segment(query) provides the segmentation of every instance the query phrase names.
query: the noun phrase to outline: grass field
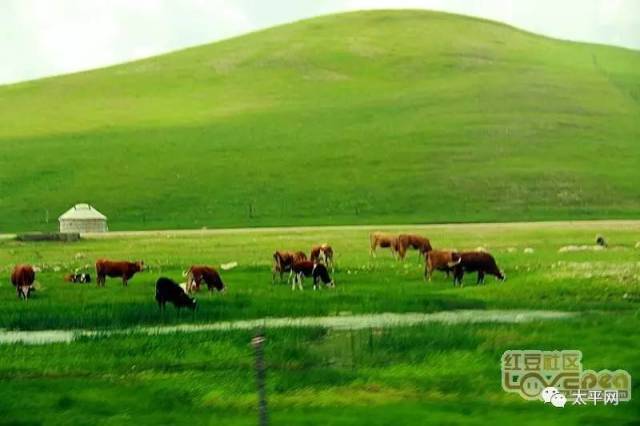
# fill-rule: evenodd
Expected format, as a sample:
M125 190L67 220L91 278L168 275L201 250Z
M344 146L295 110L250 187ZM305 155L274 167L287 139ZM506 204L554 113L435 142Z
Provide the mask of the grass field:
M475 286L473 277L466 277L464 288L455 288L439 273L429 285L422 281L422 266L413 252L404 263L396 263L386 251L374 259L368 256L368 227L135 234L86 239L77 243L22 243L6 239L0 241L0 265L29 261L41 268L38 291L28 303L18 302L6 278L0 279L0 324L11 330L80 329L114 330L142 325L201 324L224 320L272 317L294 317L389 312L436 312L463 309L537 309L575 312L571 319L522 323L432 324L413 327L376 328L353 331L322 327L266 329L267 391L271 418L275 424L545 424L635 424L640 418L638 399L615 406L566 407L562 411L503 392L500 383L500 357L506 349L581 349L585 366L592 369L627 369L632 377L640 377L640 361L635 343L640 337L640 250L634 247L640 236L640 222L553 223L392 227L390 231L414 230L430 237L434 246L462 249L487 247L509 278L502 284L488 277L486 286ZM158 337L138 334L86 337L74 342L45 345L0 345L1 424L255 424L257 416L252 350L249 343L253 330L172 333ZM271 285L270 256L275 248L307 249L312 243L328 241L336 248L336 288L332 290L293 292L284 284ZM152 296L155 279L163 274L180 280L182 270L191 263L217 264L237 260L239 267L221 274L229 288L227 294L198 294L200 309L195 313L158 312ZM117 280L108 281L105 289L61 282L62 274L102 257L143 259L149 267L123 288ZM607 250L559 251L567 245L592 245L595 233L603 233L611 244ZM640 390L634 381L633 393Z
M552 40L493 22L446 14L421 11L374 11L320 17L158 57L99 70L0 87L0 232L55 229L57 216L77 202L89 202L109 216L111 229L159 229L243 226L534 220L593 218L637 218L639 200L637 157L640 134L640 52L625 49Z

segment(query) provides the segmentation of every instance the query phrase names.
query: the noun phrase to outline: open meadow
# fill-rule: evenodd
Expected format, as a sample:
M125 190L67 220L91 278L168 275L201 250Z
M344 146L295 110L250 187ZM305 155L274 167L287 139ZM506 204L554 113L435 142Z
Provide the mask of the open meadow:
M30 344L0 344L1 424L119 424L131 421L148 424L256 424L257 400L250 341L255 329L189 330L156 335L139 328L266 318L348 317L361 314L450 312L453 320L405 326L391 324L340 328L317 325L266 328L267 397L270 417L278 424L443 424L632 424L640 418L640 406L635 399L616 406L568 406L563 411L501 390L500 357L507 349L582 350L584 365L592 369L625 369L634 377L640 377L640 359L636 343L640 337L640 250L634 246L640 239L640 222L607 221L423 226L306 228L116 234L103 237L91 236L76 243L22 243L7 238L0 240L0 322L6 330L100 330L98 334L78 337L69 343ZM422 278L424 265L412 251L402 263L392 259L389 250L379 250L376 259L368 256L369 234L374 229L415 232L428 236L435 248L475 249L482 246L491 252L508 278L504 283L487 276L486 285L475 286L475 274L466 275L464 288L455 288L441 272L428 284ZM331 242L336 252L336 288L313 291L308 279L304 291L293 291L285 284L271 284L271 255L275 249L306 250L317 242ZM220 273L229 290L225 293L198 292L199 310L177 313L170 305L163 315L154 302L154 282L161 275L182 281L182 272L191 264L219 264L236 261L238 267ZM62 274L87 266L94 278L93 263L98 258L143 259L148 268L132 279L125 289L118 279L108 279L106 288L62 282ZM8 279L9 264L27 261L39 267L37 290L29 302L19 302ZM559 319L516 320L518 313L532 310L572 313ZM513 313L515 322L493 321L482 314L507 310ZM594 236L603 233L611 244L607 249L593 250ZM456 310L470 311L480 322L455 321Z

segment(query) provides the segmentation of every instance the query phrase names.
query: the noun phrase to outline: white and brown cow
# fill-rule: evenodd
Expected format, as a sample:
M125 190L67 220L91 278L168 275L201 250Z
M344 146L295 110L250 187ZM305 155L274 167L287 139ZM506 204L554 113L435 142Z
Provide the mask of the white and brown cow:
M19 299L23 299L27 300L33 290L33 286L35 279L35 272L32 266L27 264L21 264L15 266L11 274L11 282L16 288L17 295Z
M322 263L331 268L332 272L334 271L333 258L334 254L333 250L331 246L325 243L320 245L314 245L311 250L309 260L315 263Z

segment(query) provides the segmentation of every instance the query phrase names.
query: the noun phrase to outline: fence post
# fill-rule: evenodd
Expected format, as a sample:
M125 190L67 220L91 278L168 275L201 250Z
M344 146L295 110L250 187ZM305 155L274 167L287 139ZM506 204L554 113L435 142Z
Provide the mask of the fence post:
M258 392L259 426L265 426L268 424L268 418L266 394L265 376L264 347L265 338L263 332L259 331L252 340L251 343L254 349L255 355L256 383Z

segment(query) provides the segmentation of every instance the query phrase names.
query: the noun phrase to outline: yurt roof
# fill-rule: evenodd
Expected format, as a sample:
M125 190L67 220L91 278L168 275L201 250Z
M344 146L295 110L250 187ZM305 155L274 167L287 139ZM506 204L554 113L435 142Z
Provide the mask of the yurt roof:
M105 216L90 205L85 203L81 203L74 206L60 216L59 220L65 219L82 220L100 220L98 219L107 220L106 216Z

